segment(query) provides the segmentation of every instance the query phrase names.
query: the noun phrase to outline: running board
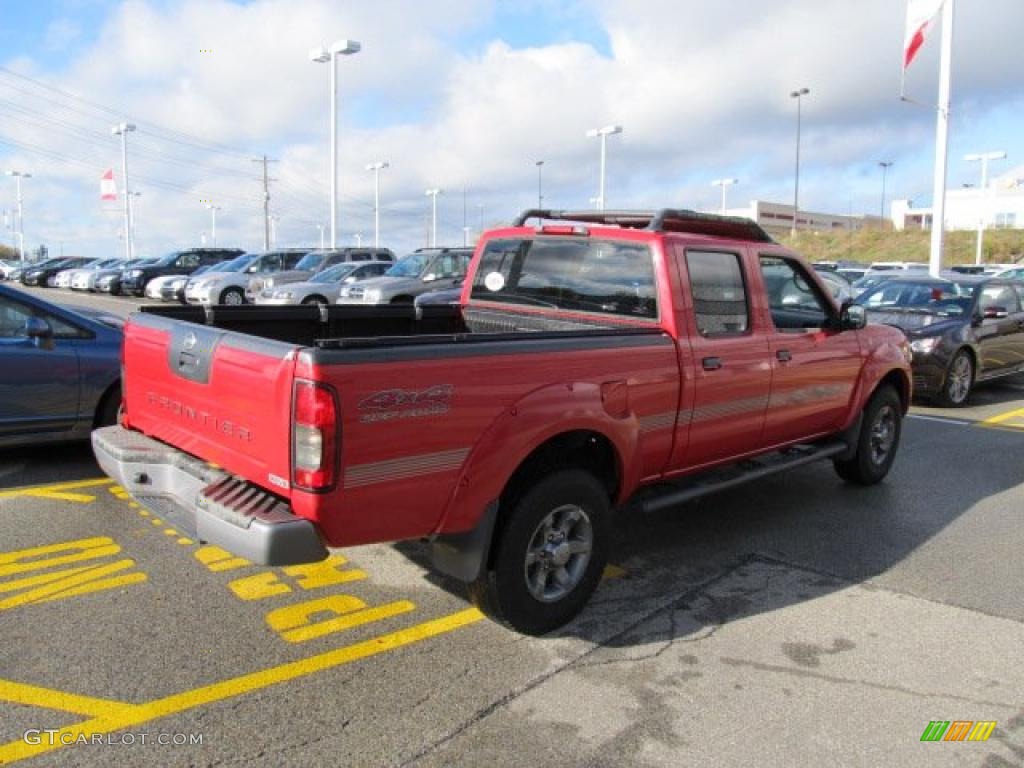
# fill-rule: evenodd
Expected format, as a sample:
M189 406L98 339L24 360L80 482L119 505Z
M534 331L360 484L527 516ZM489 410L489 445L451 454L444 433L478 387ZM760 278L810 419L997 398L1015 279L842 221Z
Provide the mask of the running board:
M847 442L838 440L821 444L795 446L780 452L742 461L729 467L711 471L692 480L682 487L677 486L640 501L641 511L646 512L655 512L800 466L838 455L848 450Z

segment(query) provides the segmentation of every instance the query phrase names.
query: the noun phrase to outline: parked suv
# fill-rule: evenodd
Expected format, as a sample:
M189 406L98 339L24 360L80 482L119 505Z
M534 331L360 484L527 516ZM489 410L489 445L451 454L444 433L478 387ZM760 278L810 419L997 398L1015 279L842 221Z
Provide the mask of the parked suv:
M343 289L338 300L339 304L412 304L416 296L428 292L456 286L463 280L473 253L473 248L423 248L405 256L381 277L367 280Z
M241 249L231 248L197 248L171 252L148 266L137 266L123 272L120 289L122 293L143 297L146 285L152 278L168 275L189 275L201 266L234 258L245 253Z
M188 303L209 305L214 304L238 305L247 304L245 292L252 277L263 278L270 274L295 269L300 260L309 252L309 248L279 249L255 255L239 269L235 269L208 273L200 280L186 285L185 298ZM237 267L239 262L231 262L231 267Z
M266 290L288 283L307 281L314 275L340 263L362 261L395 262L394 253L388 248L344 248L333 250L320 250L306 253L293 269L285 270L264 276L255 276L250 278L245 298L251 303Z

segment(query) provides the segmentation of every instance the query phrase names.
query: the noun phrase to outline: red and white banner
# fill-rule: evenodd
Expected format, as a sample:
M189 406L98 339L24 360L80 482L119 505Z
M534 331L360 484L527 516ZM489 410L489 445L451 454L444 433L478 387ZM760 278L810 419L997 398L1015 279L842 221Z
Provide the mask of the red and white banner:
M928 28L943 5L944 0L908 0L906 27L905 33L903 66L904 70L909 67L918 51L923 44Z
M101 190L101 200L117 200L117 190L112 169L108 169L101 177L100 192Z

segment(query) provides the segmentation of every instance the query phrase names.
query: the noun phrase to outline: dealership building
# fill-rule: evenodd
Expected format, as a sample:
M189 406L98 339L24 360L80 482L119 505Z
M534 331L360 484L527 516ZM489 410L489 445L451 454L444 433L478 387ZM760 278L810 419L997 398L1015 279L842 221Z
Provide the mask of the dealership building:
M947 190L945 204L945 230L976 230L981 222L985 228L1024 228L1024 166L1019 166L1009 172L991 179L986 189L972 186L957 189ZM891 204L891 217L894 228L899 230L911 228L930 229L932 221L932 207L913 207L913 201L896 199Z
M756 222L772 234L787 234L793 229L794 207L790 204L776 203L757 200L753 200L747 207L726 209L726 215L747 218ZM884 223L882 217L869 215L843 215L808 211L800 209L796 227L801 230L824 231L847 231L882 227Z

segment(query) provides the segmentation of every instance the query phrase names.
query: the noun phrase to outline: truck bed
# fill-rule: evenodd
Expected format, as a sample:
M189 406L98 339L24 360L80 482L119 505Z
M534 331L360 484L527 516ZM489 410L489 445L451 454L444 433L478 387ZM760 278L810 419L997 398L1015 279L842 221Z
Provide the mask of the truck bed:
M597 334L606 336L609 332L644 333L660 333L661 329L647 325L639 328L634 324L596 319L556 318L535 312L440 306L413 307L409 306L294 306L274 307L254 306L228 307L156 306L141 307L144 313L307 347L329 349L389 347L416 344L472 341L474 336L485 336L487 341L524 333L551 335L555 338Z

